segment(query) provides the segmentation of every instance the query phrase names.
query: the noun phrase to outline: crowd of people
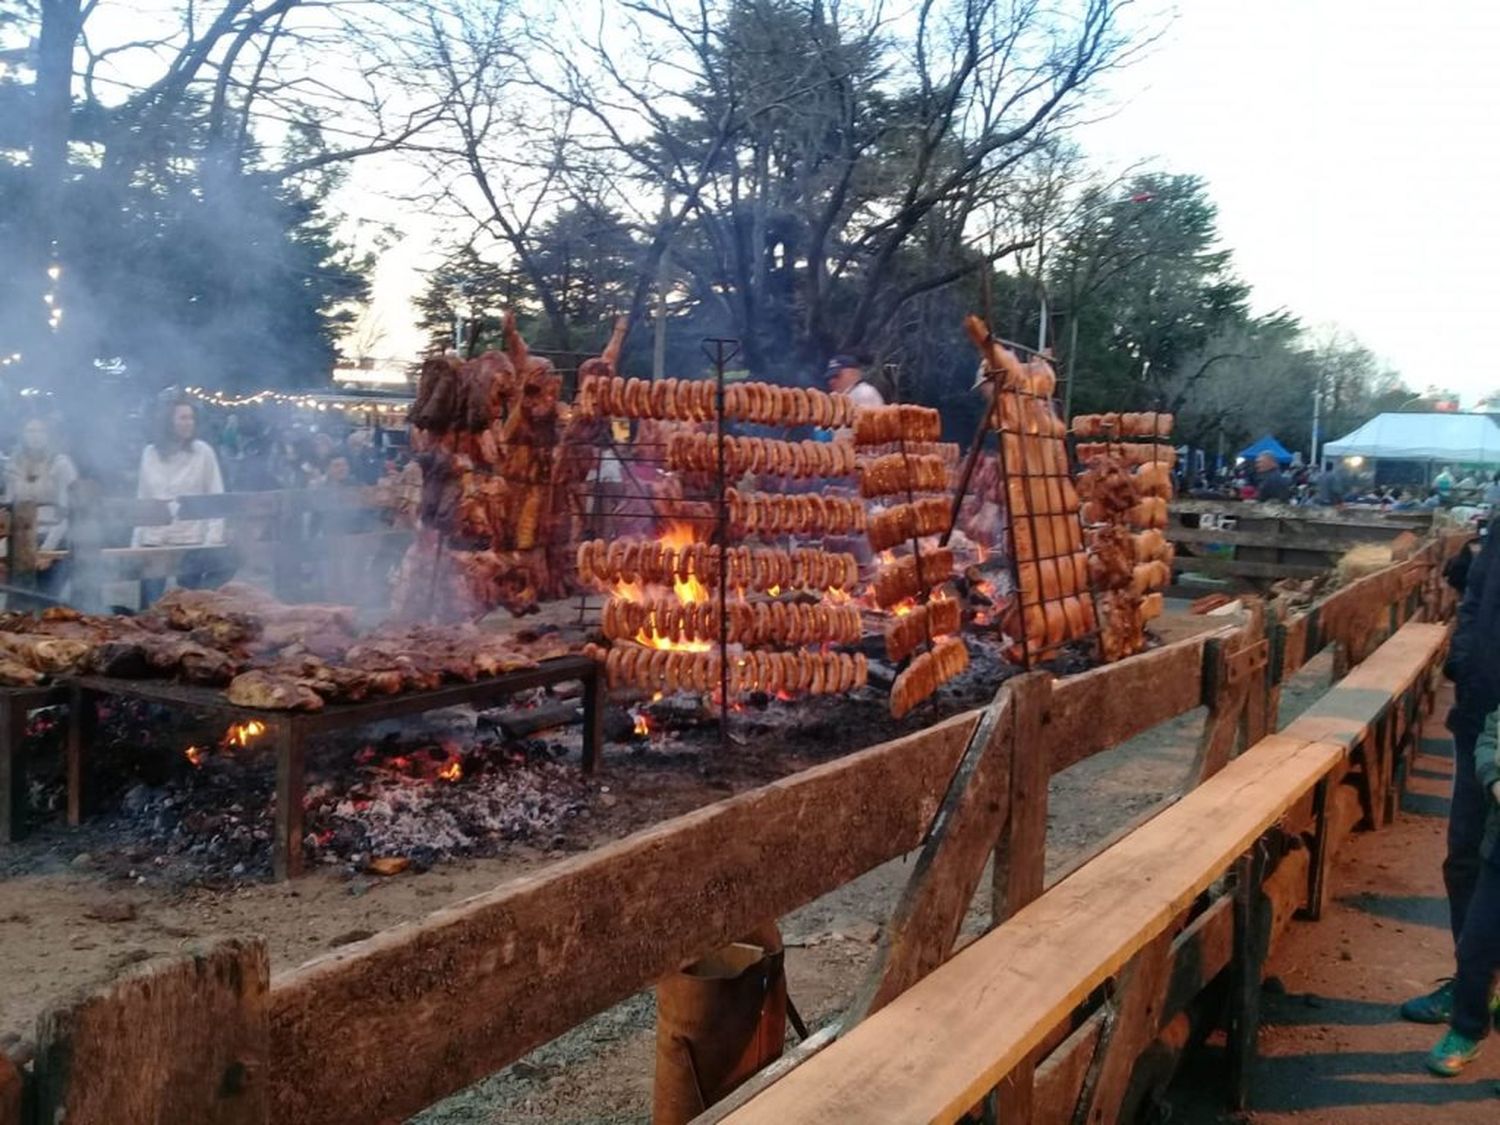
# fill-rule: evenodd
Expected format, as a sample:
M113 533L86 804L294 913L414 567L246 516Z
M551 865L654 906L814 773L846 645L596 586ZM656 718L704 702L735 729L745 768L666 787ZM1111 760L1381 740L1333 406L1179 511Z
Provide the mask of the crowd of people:
M111 470L108 457L79 456L65 446L56 419L38 416L25 420L11 455L3 458L3 503L30 501L36 505L36 546L42 554L37 580L42 593L61 597L71 576L67 559L56 557L73 546L78 514L101 497L127 495L164 502L173 517L169 523L133 526L126 541L101 541L96 546L204 548L184 554L174 577L179 586L198 587L221 584L236 573L238 553L227 539L224 519L178 518L176 502L183 497L254 491L351 488L391 480L406 466L404 451L377 448L378 435L373 430L352 428L342 433L292 422L280 424L254 410L220 413L207 428L197 404L183 397L162 402L131 474ZM307 516L299 531L306 536L377 529L389 516L351 501L347 512L337 509ZM141 605L149 604L165 589L165 578L148 578L141 581Z
M1339 506L1349 504L1398 511L1472 506L1500 510L1500 471L1487 474L1470 472L1460 477L1445 465L1428 486L1387 484L1379 485L1367 475L1358 474L1339 464L1327 468L1305 465L1298 457L1285 467L1267 452L1254 459L1212 474L1197 474L1182 481L1184 494L1195 499L1228 499L1280 503L1296 506Z

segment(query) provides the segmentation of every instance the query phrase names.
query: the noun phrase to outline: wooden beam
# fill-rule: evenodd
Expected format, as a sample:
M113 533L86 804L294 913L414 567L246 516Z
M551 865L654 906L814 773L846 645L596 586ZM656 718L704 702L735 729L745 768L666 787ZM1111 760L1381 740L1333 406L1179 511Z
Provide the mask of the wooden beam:
M1177 526L1166 529L1165 535L1172 543L1230 545L1238 547L1270 548L1287 551L1323 553L1332 556L1339 556L1362 543L1382 543L1394 538L1404 531L1400 528L1387 529L1384 535L1371 533L1366 539L1285 530L1194 528Z
M1016 745L1015 718L1018 692L1011 681L1003 684L982 716L970 738L890 920L883 929L875 958L864 985L851 1003L843 1023L847 1028L874 1013L948 958L996 841L1006 824L1010 812L1012 756ZM1046 691L1048 679L1044 672L1026 677L1019 693L1032 695L1036 686Z
M969 713L903 739L822 765L651 828L304 965L272 981L273 1119L306 1125L396 1121L483 1077L696 957L920 845L978 718Z
M1211 634L1203 634L1134 656L1122 662L1101 667L1056 682L1048 727L1051 770L1053 774L1198 707L1202 701L1201 677L1204 648L1209 637L1233 635L1237 630L1232 626Z
M1173 564L1173 569L1178 572L1198 573L1216 577L1231 577L1272 579L1321 577L1329 572L1330 567L1301 563L1283 563L1268 561L1207 556L1191 556L1178 554Z
M1015 747L1011 764L1010 812L993 866L992 925L1003 921L1040 896L1045 887L1050 772L1048 758L1050 736L1052 689L1047 680L1032 678L1017 691L1015 719Z
M113 1125L159 1125L168 1121L207 1125L268 1125L266 1087L268 958L263 940L231 939L193 956L149 963L67 1004L50 1009L40 1018L33 1077L38 1121L109 1122Z
M853 1120L868 1122L952 1121L989 1092L1083 999L1166 929L1176 917L1297 800L1342 759L1340 749L1270 736L1192 793L988 935L978 940L885 1008L726 1120L742 1125Z

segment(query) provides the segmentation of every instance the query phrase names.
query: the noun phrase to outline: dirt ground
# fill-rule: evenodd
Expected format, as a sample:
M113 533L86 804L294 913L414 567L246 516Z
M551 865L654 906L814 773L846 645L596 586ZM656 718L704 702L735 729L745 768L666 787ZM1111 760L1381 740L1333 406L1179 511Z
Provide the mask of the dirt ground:
M1222 1076L1217 1056L1208 1050L1193 1064L1171 1104L1173 1122L1212 1123L1249 1121L1257 1125L1488 1125L1500 1120L1500 1049L1492 1044L1460 1079L1444 1080L1427 1074L1421 1060L1443 1030L1404 1023L1397 1016L1398 1004L1453 973L1452 942L1440 870L1453 765L1451 740L1428 738L1397 822L1381 832L1355 835L1337 857L1331 885L1331 904L1318 924L1293 923L1269 964L1260 1052L1248 1114L1226 1115L1214 1083ZM1443 733L1435 722L1428 733Z
M0 1035L26 1034L41 1010L73 989L105 979L124 964L192 948L213 935L253 933L266 937L275 969L286 969L325 951L528 873L565 853L558 848L515 847L499 858L455 861L388 879L323 870L290 884L250 883L222 888L184 887L153 877L148 855L137 870L130 856L90 853L90 835L52 827L20 845L0 847L0 949ZM610 1124L648 1121L653 1050L653 1000L648 991L606 1012L496 1075L427 1110L416 1119L428 1125L529 1125L540 1122ZM1196 711L1053 778L1048 865L1055 875L1171 798L1185 778L1203 715ZM791 998L812 1026L831 1018L851 995L871 957L872 947L909 871L908 861L898 859L783 919ZM799 754L750 758L745 768L706 782L690 764L661 762L659 756L617 754L596 781L582 822L560 847L569 851L589 847L811 764L818 759ZM1321 692L1328 668L1319 663L1286 696L1291 711ZM1228 622L1184 617L1164 619L1170 639ZM977 901L971 918L977 929L988 906Z

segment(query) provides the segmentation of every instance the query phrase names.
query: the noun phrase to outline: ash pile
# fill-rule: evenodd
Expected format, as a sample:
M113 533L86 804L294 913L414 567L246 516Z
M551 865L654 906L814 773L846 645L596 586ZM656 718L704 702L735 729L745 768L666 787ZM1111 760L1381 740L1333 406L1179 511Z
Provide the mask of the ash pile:
M309 863L347 872L421 870L453 858L497 856L513 845L559 848L569 823L588 807L589 788L567 757L578 753L578 730L549 731L545 737L517 738L459 708L419 724L387 725L330 737L308 755L304 845ZM147 703L131 701L102 706L97 740L87 759L88 794L98 809L80 828L45 834L55 854L60 840L110 874L166 883L214 885L269 877L274 826L275 755L258 743L266 729L254 720L215 730ZM54 817L65 797L61 776L35 777L28 797L34 811Z

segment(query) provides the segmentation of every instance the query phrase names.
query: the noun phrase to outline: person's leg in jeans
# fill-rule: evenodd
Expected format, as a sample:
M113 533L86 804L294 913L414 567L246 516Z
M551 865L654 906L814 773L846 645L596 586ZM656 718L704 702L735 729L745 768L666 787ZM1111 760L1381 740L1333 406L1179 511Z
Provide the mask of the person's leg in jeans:
M1481 853L1488 802L1473 766L1475 745L1483 718L1473 722L1464 721L1465 712L1457 707L1450 719L1454 745L1454 780L1449 812L1446 855L1442 866L1456 951L1475 890L1482 862ZM1432 992L1406 1001L1399 1010L1402 1018L1418 1023L1439 1024L1450 1022L1453 1004L1453 980L1446 980Z
M1462 934L1458 943L1458 972L1454 983L1452 1016L1449 1030L1429 1054L1427 1064L1430 1071L1445 1076L1455 1076L1478 1052L1480 1043L1488 1036L1493 1023L1492 995L1500 965L1500 865L1486 859L1481 864Z
M1458 944L1458 973L1456 978L1453 1028L1470 1039L1479 1040L1489 1033L1493 1016L1491 999L1500 962L1500 864L1487 860L1482 863L1464 929Z
M1464 730L1454 733L1454 781L1449 813L1446 856L1443 865L1443 874L1449 905L1451 926L1456 946L1463 931L1465 920L1479 877L1481 864L1480 849L1484 833L1488 802L1473 765L1477 731Z

